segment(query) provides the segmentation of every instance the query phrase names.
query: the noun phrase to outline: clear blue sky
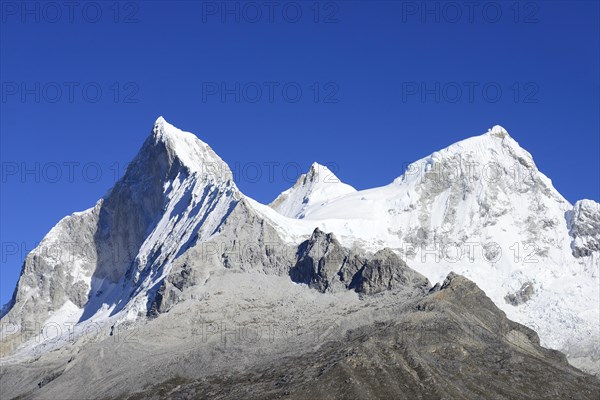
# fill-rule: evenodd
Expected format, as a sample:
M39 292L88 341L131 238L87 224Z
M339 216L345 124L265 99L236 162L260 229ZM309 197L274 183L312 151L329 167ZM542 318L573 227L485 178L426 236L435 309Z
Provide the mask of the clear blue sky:
M495 124L502 124L520 144L532 153L540 169L552 179L557 189L571 202L587 197L599 201L599 48L599 3L595 1L561 1L515 2L451 2L428 2L424 11L422 2L315 2L279 3L273 8L257 3L228 2L224 11L222 2L154 1L132 2L81 2L73 10L61 3L1 1L0 58L2 89L0 128L2 165L0 302L9 300L25 255L61 217L92 206L113 184L115 177L134 156L159 114L180 128L195 132L238 172L238 184L243 192L262 202L269 202L295 179L298 165L306 169L312 161L334 164L340 179L360 189L387 184L402 173L405 164L466 137L482 133ZM277 162L270 177L265 163ZM261 176L256 177L256 165L261 166Z

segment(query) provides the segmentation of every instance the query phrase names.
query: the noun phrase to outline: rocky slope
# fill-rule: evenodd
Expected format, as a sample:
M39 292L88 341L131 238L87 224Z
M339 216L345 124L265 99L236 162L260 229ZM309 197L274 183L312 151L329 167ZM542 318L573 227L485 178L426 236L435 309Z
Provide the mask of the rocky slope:
M398 399L551 399L562 398L595 399L600 392L600 382L570 367L561 353L541 348L535 332L521 325L509 321L473 283L460 276L451 274L440 287L423 297L412 302L391 321L382 321L344 332L341 339L325 343L317 351L287 357L270 364L263 364L241 374L213 375L197 380L173 379L134 395L124 395L121 399L236 398L264 399L273 398L305 399L310 398L349 399L391 398Z
M305 285L291 285L287 277L225 270L211 278L194 299L176 303L169 312L116 334L81 338L59 350L46 353L32 363L23 361L5 366L0 373L3 394L6 398L39 399L179 399L294 398L369 399L373 398L472 399L547 399L562 398L595 399L600 391L600 381L570 366L561 353L541 347L536 332L509 320L475 284L462 276L451 274L442 284L419 293L405 291L400 287L362 298L352 291L318 293Z

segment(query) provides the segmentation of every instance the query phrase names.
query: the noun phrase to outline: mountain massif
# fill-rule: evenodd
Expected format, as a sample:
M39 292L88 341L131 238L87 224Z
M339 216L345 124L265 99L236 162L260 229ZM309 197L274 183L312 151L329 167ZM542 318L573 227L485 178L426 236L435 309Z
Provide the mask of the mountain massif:
M317 163L269 205L262 205L240 192L226 163L195 135L175 128L160 117L121 180L90 209L63 218L27 257L11 301L1 309L0 382L3 398L79 399L204 398L532 398L596 398L600 392L600 204L588 199L569 204L538 169L531 156L499 125L407 165L405 172L387 186L359 191L341 182L328 168Z

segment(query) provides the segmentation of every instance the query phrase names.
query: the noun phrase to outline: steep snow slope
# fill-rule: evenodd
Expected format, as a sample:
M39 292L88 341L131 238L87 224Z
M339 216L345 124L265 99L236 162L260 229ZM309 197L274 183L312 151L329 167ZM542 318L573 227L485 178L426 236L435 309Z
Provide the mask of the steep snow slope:
M311 207L324 205L327 202L339 197L356 191L352 186L342 183L333 173L330 169L315 162L311 166L308 172L300 176L296 183L289 189L280 194L270 205L274 209L284 216L295 218L303 218L305 210Z

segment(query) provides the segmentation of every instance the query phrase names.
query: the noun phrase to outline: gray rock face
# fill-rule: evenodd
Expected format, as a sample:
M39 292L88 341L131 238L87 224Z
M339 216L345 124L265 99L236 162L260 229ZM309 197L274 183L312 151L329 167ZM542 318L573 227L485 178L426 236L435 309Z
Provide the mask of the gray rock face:
M217 273L225 269L234 271L284 276L288 274L296 256L296 246L285 243L271 225L258 215L245 201L241 200L235 203L227 217L220 226L215 237L207 241L191 245L173 264L169 272L156 288L150 298L148 309L148 315L153 316L167 312L176 304L190 297L187 289L202 285L210 278L211 274Z
M161 313L168 312L175 304L188 298L186 288L201 285L211 274L224 268L244 272L256 272L281 276L289 276L293 282L305 284L323 293L352 290L365 295L375 294L383 291L401 289L423 291L429 290L430 285L427 279L410 268L391 250L385 249L370 257L343 247L332 233L326 233L316 228L310 238L296 247L284 243L269 223L256 214L245 202L241 201L234 208L215 238L191 248L174 264L166 278L153 291L147 314L154 317Z
M574 204L573 210L567 213L567 219L569 222L569 234L573 237L572 246L573 255L576 257L584 257L589 256L596 252L600 252L600 204L591 200L580 200Z
M298 247L298 258L295 265L290 271L290 277L294 282L306 284L322 292L333 292L346 289L351 289L359 293L367 295L401 288L410 289L417 288L427 291L430 287L429 281L423 276L410 268L391 249L383 249L369 257L345 248L340 244L332 233L326 234L317 228L309 239Z
M343 248L332 233L327 234L316 228L310 239L301 244L298 249L298 259L295 266L290 270L290 277L294 282L306 284L322 292L339 290L346 287L342 283L338 274L345 264L349 252Z
M156 222L164 207L164 193L163 184L174 179L178 172L183 168L180 162L168 149L163 141L156 135L152 135L147 139L138 155L128 169L123 179L118 182L106 198L101 207L95 241L99 250L99 255L95 272L96 277L100 279L106 278L113 283L118 282L124 275L134 259L152 226ZM114 254L124 255L115 261Z
M384 249L377 252L371 259L367 260L364 266L357 274L353 280L353 286L357 292L367 294L373 294L387 290L391 290L401 288L417 288L426 291L431 287L429 281L424 276L409 268L404 261L399 258L394 252L389 249Z
M530 282L525 282L522 286L517 292L505 296L506 303L516 306L520 305L526 302L533 296L535 292L533 284Z
M99 202L95 207L83 213L74 214L61 220L36 249L27 255L23 266L21 275L11 301L4 307L1 314L2 322L13 324L20 326L24 332L30 332L53 311L61 307L67 300L80 307L87 302L88 286L85 281L94 272L97 253L94 248L85 245L93 242L97 229L97 223L102 202ZM75 272L72 267L74 262L78 262L80 267Z

